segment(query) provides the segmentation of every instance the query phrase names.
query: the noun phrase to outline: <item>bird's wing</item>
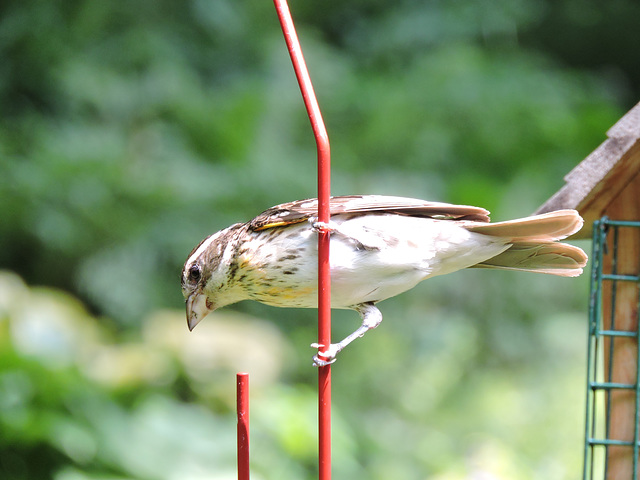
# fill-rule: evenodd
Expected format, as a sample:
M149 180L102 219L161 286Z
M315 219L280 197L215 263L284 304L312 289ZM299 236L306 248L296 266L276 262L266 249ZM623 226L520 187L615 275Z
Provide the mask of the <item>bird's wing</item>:
M391 196L367 195L332 196L330 202L330 215L367 213L390 213L410 216L454 220L465 220L477 222L489 222L489 212L483 208L470 206L425 201L417 199ZM310 218L317 215L318 203L317 199L305 199L275 206L261 213L249 223L250 229L257 231L279 226L284 226L305 221Z

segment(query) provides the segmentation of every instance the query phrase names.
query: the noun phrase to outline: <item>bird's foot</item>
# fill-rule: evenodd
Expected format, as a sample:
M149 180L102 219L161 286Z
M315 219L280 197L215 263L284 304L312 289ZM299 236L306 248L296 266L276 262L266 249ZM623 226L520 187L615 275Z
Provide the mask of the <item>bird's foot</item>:
M331 233L337 231L338 227L336 223L332 221L326 222L320 222L317 217L309 217L309 222L314 230L318 233L324 232Z
M319 351L313 358L313 364L317 367L321 367L329 365L335 362L337 354L343 349L342 345L338 344L332 344L324 351ZM316 343L312 343L310 347L320 349L326 347L322 344Z

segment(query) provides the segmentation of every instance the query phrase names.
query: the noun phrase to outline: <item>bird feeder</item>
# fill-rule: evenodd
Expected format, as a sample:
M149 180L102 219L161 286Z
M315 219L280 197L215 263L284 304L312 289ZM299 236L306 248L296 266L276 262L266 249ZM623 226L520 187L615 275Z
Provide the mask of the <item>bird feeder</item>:
M539 209L538 213L567 208L577 209L585 220L585 227L573 238L593 238L591 285L589 303L589 330L585 440L583 479L628 480L639 480L640 416L640 358L638 354L640 288L640 102L607 131L607 140L603 143L565 177L566 184Z

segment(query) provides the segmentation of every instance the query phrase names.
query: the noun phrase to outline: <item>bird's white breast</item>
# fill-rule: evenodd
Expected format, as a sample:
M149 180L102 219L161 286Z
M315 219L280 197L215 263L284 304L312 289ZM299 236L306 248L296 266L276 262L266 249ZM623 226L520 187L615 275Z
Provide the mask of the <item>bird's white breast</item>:
M470 232L455 221L441 220L384 214L358 216L338 215L332 217L332 225L335 229L331 235L330 253L332 305L336 308L347 308L361 303L379 301L396 295L412 288L419 282L429 277L448 273L477 264L504 251L508 246L503 240ZM317 306L317 234L307 222L286 227L286 234L282 239L255 250L253 255L258 262L269 266L265 276L278 279L283 295L282 303L277 299L259 300L269 304L287 306L296 290L301 293L296 300L297 306L312 307ZM283 274L284 269L295 265L295 273ZM284 260L288 255L297 257L290 260Z

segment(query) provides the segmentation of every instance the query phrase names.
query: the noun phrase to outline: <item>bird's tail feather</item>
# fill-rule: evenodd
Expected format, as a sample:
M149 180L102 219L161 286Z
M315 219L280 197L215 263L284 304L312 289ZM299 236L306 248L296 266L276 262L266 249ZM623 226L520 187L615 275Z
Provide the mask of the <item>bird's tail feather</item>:
M572 245L561 243L515 243L509 249L498 255L474 266L476 268L485 268L515 270L542 273L570 277L580 276L587 261L587 257L583 250Z
M583 220L575 210L561 210L544 214L505 222L472 224L466 227L471 231L482 234L503 238L513 245L497 256L475 265L478 268L489 268L528 271L571 277L580 275L587 262L588 257L582 249L572 245L556 242L577 232L583 226Z
M514 220L492 223L472 223L465 227L469 230L478 233L507 239L511 242L550 242L563 239L579 231L583 224L583 220L577 211L566 209Z

